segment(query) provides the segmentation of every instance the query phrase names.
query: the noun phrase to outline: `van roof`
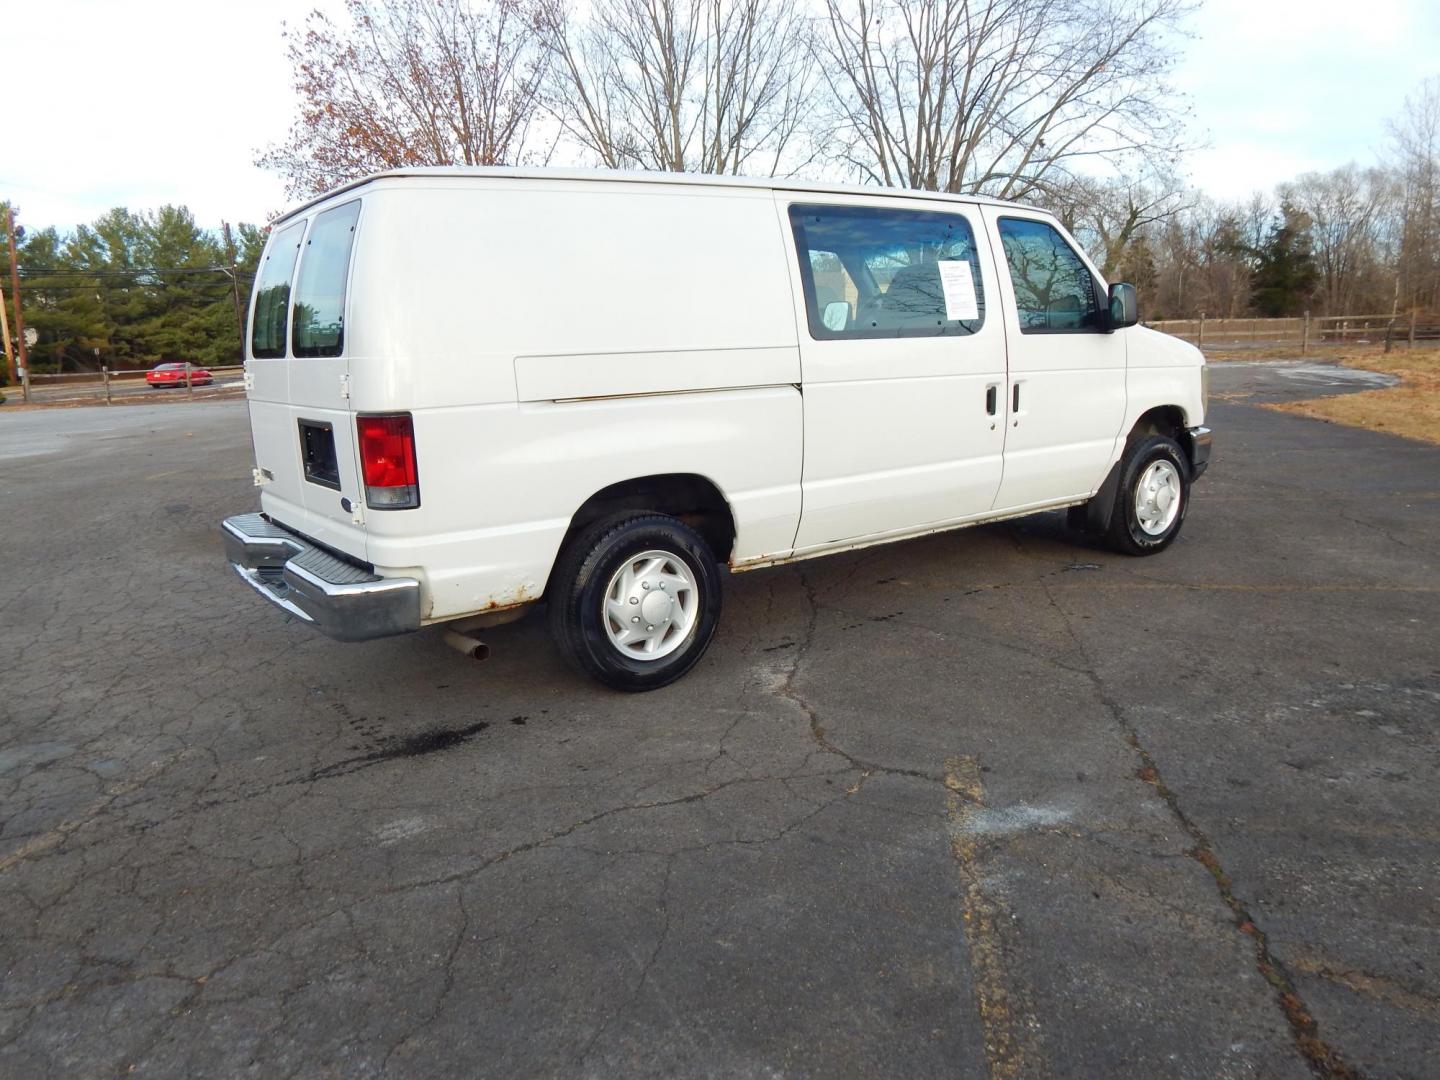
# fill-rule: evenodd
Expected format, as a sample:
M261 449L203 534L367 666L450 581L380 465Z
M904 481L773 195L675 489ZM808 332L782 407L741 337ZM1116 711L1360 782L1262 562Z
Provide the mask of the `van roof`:
M272 224L278 224L338 195L383 179L429 179L436 178L517 179L618 182L796 191L830 194L906 197L1008 206L1028 205L979 195L960 195L904 188L815 183L774 178L756 178L725 175L623 170L492 166L428 166L399 168L377 172L334 188L299 205L276 218Z

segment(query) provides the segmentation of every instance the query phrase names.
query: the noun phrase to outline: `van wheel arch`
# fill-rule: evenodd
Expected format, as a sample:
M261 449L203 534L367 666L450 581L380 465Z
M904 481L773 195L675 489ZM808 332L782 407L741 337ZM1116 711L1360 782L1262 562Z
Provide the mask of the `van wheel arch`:
M1130 432L1127 441L1148 435L1163 435L1181 442L1189 426L1184 410L1179 405L1162 405L1151 408L1139 417Z
M1189 431L1187 416L1179 405L1167 404L1153 407L1139 416L1127 435L1126 444L1119 459L1112 467L1094 496L1087 503L1071 508L1068 519L1071 527L1092 534L1104 534L1109 527L1118 493L1120 474L1130 450L1140 441L1151 436L1164 436L1175 440L1188 452Z
M559 549L562 554L573 541L600 520L622 513L651 512L675 517L699 533L709 546L717 562L725 564L733 552L736 528L733 512L721 489L710 478L694 473L670 473L636 477L615 483L591 495L574 513Z

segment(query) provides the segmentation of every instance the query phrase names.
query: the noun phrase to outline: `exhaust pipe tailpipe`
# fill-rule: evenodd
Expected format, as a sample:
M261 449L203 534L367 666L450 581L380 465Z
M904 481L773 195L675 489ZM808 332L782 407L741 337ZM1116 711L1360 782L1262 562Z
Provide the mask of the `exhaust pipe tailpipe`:
M476 638L452 629L446 629L443 636L445 643L452 648L466 656L478 661L487 659L490 651L488 645Z

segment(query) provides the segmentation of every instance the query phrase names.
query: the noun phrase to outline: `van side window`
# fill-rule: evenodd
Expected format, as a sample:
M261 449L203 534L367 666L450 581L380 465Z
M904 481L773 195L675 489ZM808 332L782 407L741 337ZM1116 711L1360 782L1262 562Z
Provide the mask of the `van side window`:
M361 201L356 200L320 214L315 219L306 242L296 289L292 335L292 352L297 357L332 357L341 355L343 348L343 321L347 278L355 228Z
M984 300L980 269L972 228L960 214L880 208L795 204L788 209L802 272L810 334L817 340L973 335L984 323Z
M251 338L252 354L255 358L268 359L282 358L285 354L290 290L296 259L306 223L300 221L286 228L274 237L266 253L255 296Z
M1013 218L1000 218L998 227L1016 298L1021 333L1103 332L1104 327L1093 274L1054 226L1041 221Z

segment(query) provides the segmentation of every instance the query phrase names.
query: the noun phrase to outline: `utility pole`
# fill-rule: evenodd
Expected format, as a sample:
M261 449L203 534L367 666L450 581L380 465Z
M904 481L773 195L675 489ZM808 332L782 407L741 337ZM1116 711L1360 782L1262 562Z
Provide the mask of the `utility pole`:
M238 283L237 251L229 223L222 221L222 229L230 262L229 275L231 279L239 342L239 357L243 363L245 345L245 330L243 308Z
M9 332L8 317L3 287L0 287L0 338L3 338L9 384L13 384L18 380L13 349Z
M24 402L30 401L28 356L23 316L13 220L13 213L7 206L6 213L6 227L13 300L15 309L16 331L20 375Z

